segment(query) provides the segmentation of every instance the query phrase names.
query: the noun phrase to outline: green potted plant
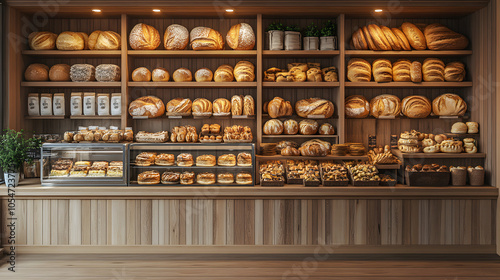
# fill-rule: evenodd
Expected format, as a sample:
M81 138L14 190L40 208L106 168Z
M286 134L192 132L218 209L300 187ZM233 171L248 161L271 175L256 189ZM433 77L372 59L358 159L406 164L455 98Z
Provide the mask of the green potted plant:
M336 48L337 42L336 31L336 24L330 20L328 20L323 27L320 32L321 37L320 38L320 50L335 50Z
M303 33L303 40L304 50L318 50L319 48L319 37L320 33L318 28L316 24L312 23L306 27Z
M296 25L288 25L285 29L284 41L285 49L286 50L300 50L301 48L301 37L300 28Z
M283 42L284 32L285 28L282 23L278 22L272 22L266 29L267 38L269 49L270 50L283 50Z
M41 140L34 138L30 138L26 139L23 130L18 132L9 128L4 134L0 135L0 168L2 168L4 172L4 178L7 185L11 185L18 186L20 169L24 162L32 163L32 159L28 157L28 151L34 149L39 149L41 144Z

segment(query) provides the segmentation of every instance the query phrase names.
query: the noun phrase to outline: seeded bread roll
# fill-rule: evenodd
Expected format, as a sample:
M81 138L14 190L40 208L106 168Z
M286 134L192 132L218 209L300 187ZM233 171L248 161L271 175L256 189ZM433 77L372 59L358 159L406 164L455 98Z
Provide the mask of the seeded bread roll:
M400 46L399 40L396 36L391 29L386 26L380 26L380 28L384 34L389 44L392 49L393 50L397 51L402 49L401 44Z
M165 68L159 67L160 68L155 68L152 72L151 77L152 75L152 81L155 82L168 82L170 77L169 73Z
M465 101L459 96L455 94L448 93L440 96L434 99L432 103L432 107L434 115L443 116L463 116L467 110L467 105Z
M167 27L164 34L164 48L167 50L185 50L189 42L189 32L186 27L178 24L172 24Z
M426 82L443 82L444 80L444 74L445 64L440 59L434 58L429 58L425 59L422 65L422 69L423 79Z
M132 73L132 80L136 82L147 82L151 81L151 72L145 67L137 67Z
M444 72L444 77L446 81L453 82L460 82L464 80L466 72L465 71L465 67L463 63L461 62L451 62L446 65Z
M427 48L426 44L426 40L424 35L420 29L415 25L411 23L407 22L406 22L402 24L401 28L409 42L412 47L417 50L423 50Z
M425 26L424 33L427 44L427 47L432 50L458 50L465 49L469 43L467 38L464 35L457 33L442 25L437 23L436 23Z
M413 61L411 64L410 69L410 73L411 81L415 83L420 83L422 80L422 64L418 61Z
M254 48L255 42L255 37L254 32L252 28L249 24L245 23L240 23L231 27L227 34L226 39L229 47L235 50L250 50Z
M393 64L393 80L396 82L410 82L411 80L411 76L410 72L411 66L411 62L408 60L404 59L400 59Z
M49 79L52 81L70 81L70 65L64 64L56 64L51 67L49 73Z
M25 77L26 81L47 81L49 78L49 68L47 65L41 64L35 63L37 64L32 64L27 67L25 71Z
M132 49L137 50L155 50L161 43L159 31L152 26L141 23L137 23L133 28L130 33L129 38L129 43Z
M118 33L111 31L102 31L98 30L91 33L88 40L88 48L91 50L116 50L120 49L121 43L121 37Z
M198 82L211 82L213 78L213 74L211 70L207 68L200 68L202 69L198 69L195 73L195 80Z
M173 80L176 82L191 82L192 80L192 75L190 70L185 68L180 68L176 70L175 70L173 74Z
M351 118L365 118L369 115L370 111L370 107L369 103L365 97L360 95L351 95L353 96L348 96L345 101L345 111L346 117Z
M224 47L224 41L222 35L217 31L213 29L206 27L196 27L191 30L190 35L190 42L192 50L222 50Z
M363 59L358 58L354 58L349 60L347 68L348 71L347 76L350 82L369 82L371 79L371 66L369 62Z
M397 38L400 46L401 46L402 50L408 51L411 50L411 46L404 32L397 28L392 28L391 30L393 33Z
M405 97L402 101L402 113L406 116L410 118L424 118L428 116L431 112L431 104L430 100L423 96L415 95Z
M94 81L95 79L95 68L93 65L87 64L75 64L71 66L70 71L70 77L73 82L83 82Z
M377 50L381 50L386 51L392 50L391 46L384 33L380 27L375 24L371 24L367 27L374 45L377 47Z
M56 45L56 40L58 36L58 35L51 32L48 32L44 31L42 32L32 32L28 37L29 45L32 50L50 50L55 49Z
M120 68L118 65L110 64L101 64L96 67L95 73L95 77L98 82L108 82L119 81L120 79L120 72L121 74Z
M387 94L383 94L375 97L370 102L370 114L376 118L390 116L398 116L401 112L401 100L396 96Z
M217 82L231 82L234 80L234 76L233 72L234 70L232 66L225 64L218 67L214 74L214 81Z
M378 59L373 62L373 72L374 80L377 82L391 82L393 74L392 69L392 65L390 61L386 59Z

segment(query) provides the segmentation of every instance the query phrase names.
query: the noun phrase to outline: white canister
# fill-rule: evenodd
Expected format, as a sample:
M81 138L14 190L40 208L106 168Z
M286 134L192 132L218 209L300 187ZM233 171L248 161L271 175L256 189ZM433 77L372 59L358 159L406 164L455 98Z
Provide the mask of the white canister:
M39 94L37 93L32 93L28 95L28 115L31 116L39 116L40 114L40 105Z
M110 114L110 108L109 104L110 104L109 94L98 94L97 97L97 111L98 115L103 116L111 115Z
M285 50L300 50L301 48L301 39L302 37L300 32L292 31L285 31L284 40Z
M45 116L51 116L52 114L52 94L41 94L40 103L40 115Z
M111 115L121 115L121 106L122 108L121 99L121 93L112 93L111 96Z
M86 92L88 93L84 93L83 102L83 111L84 115L94 115L96 114L95 105L96 103L95 96L96 98L95 93L94 93Z
M269 48L269 50L283 50L283 42L284 32L280 30L271 30L267 32L268 36Z
M81 92L73 92L75 93L71 93L70 103L71 109L71 115L74 116L79 116L83 115L83 109L82 102L83 104L82 97L83 93Z
M64 116L65 114L65 100L64 93L57 93L53 95L53 114L56 116Z

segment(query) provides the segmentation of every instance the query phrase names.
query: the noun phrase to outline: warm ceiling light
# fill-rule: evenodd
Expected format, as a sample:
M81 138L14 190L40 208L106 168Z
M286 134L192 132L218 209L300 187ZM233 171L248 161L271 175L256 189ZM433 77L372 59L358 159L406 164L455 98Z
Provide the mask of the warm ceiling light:
M234 10L232 9L227 9L224 11L229 12L234 12Z
M92 9L92 11L98 13L102 11L99 9Z
M153 12L157 12L157 13L162 11L159 9L153 9Z
M375 9L374 11L378 13L384 11L381 9Z

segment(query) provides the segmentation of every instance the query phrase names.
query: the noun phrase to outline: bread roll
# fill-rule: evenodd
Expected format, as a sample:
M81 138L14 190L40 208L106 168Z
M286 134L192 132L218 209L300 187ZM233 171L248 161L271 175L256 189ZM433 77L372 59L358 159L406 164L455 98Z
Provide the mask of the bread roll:
M263 133L267 135L279 135L283 133L283 128L284 130L283 123L278 119L272 119L270 120L269 120L264 124Z
M464 80L466 72L465 71L465 67L463 63L461 62L451 62L446 65L444 72L444 77L446 81L453 82L461 82Z
M411 50L411 46L405 34L400 29L396 28L392 28L391 30L398 40L400 47L401 45L402 50L407 51Z
M300 134L305 135L312 135L317 133L319 127L318 123L314 120L309 119L305 119L305 120L300 121L299 126L299 130Z
M311 69L307 70L307 81L312 82L322 82L322 72L320 69L316 68L309 68Z
M222 50L224 47L224 41L221 34L217 31L207 27L196 27L191 30L190 35L190 42L192 50Z
M101 64L96 67L95 73L95 77L98 82L107 82L120 81L121 75L120 67L118 65L110 64Z
M398 116L401 112L401 103L400 99L396 96L387 94L383 94L375 97L370 102L370 114L376 118L390 116Z
M169 73L165 68L159 67L160 68L155 68L152 72L151 76L153 82L168 82L170 77Z
M199 68L195 73L195 80L198 82L211 82L213 78L213 74L211 70L207 68Z
M291 105L289 101L286 101L280 97L275 97L268 103L268 107L267 105L269 116L272 118L276 118L284 116L289 116L293 114Z
M292 82L294 81L294 77L289 73L291 72L278 72L276 75L276 82Z
M451 133L462 134L466 134L468 130L468 128L466 124L462 122L457 122L453 124L451 128Z
M167 27L164 34L164 48L167 50L185 50L189 42L189 32L186 27L178 24L172 24Z
M324 123L320 126L319 130L319 134L322 135L333 135L335 134L335 130L333 126L329 123Z
M363 59L358 58L354 58L349 60L347 68L348 73L347 74L349 81L354 82L369 82L371 79L371 66L369 62Z
M174 98L168 102L166 106L167 114L168 115L190 115L192 110L192 101L188 98Z
M121 45L121 37L118 33L111 31L102 31L98 30L91 33L88 40L88 48L91 50L119 50Z
M32 32L28 37L29 45L32 50L50 50L55 49L56 45L56 40L58 36L58 35L51 32L48 32L44 31L42 32Z
M236 115L242 115L243 113L243 96L241 95L234 95L231 99L231 111L233 116Z
M365 27L362 27L363 34L367 42L369 49L374 50L380 50L374 43L372 39L369 31L367 26L363 26Z
M151 81L152 76L150 71L145 67L137 67L132 73L132 80L136 82L147 82Z
M390 61L386 59L378 59L373 62L373 67L372 65L374 80L377 82L391 82L392 80L393 75L392 70L392 65Z
M176 82L191 82L192 80L192 74L190 70L185 68L180 68L176 70L175 70L173 74L173 80Z
M155 50L161 43L159 31L152 26L142 23L137 23L133 28L130 33L129 38L129 43L132 49L137 50Z
M243 115L255 115L255 106L253 97L250 95L246 95L244 98L243 111Z
M85 82L94 81L95 79L95 68L93 65L87 64L75 64L71 66L70 71L70 77L73 82Z
M367 26L371 39L376 47L377 50L381 50L386 51L392 50L391 46L384 33L378 25L374 24L371 24Z
M296 121L292 119L289 119L285 121L283 125L284 125L284 134L289 135L294 135L298 133L299 129L299 125Z
M234 76L233 72L234 70L232 66L225 64L218 67L214 74L214 81L217 82L231 82L234 80Z
M86 39L89 36L82 32L75 32L67 31L59 34L56 40L56 45L58 50L84 50L86 46Z
M402 30L409 42L412 47L417 50L422 50L427 49L425 36L419 28L413 24L408 22L406 22L402 24L401 28Z
M145 96L137 99L131 102L129 106L129 114L132 116L146 116L149 118L154 118L162 116L165 112L165 108L164 104L161 99L153 96Z
M441 95L433 100L432 105L432 109L434 114L438 116L462 116L466 113L467 109L467 105L465 101L459 96L455 94L449 93Z
M413 61L410 67L410 73L411 81L415 83L420 83L422 80L422 64L418 61Z
M202 98L198 98L193 101L192 106L192 111L194 116L199 116L203 115L203 116L207 115L211 115L213 110L212 103L208 99Z
M402 114L410 118L424 118L428 116L431 112L431 104L430 100L423 96L415 95L405 97L402 101Z
M255 36L252 28L249 24L245 23L240 23L231 27L227 34L226 39L229 47L235 50L250 50L254 48L255 42Z
M291 71L293 69L297 69L303 72L306 72L308 70L308 66L307 63L287 63L288 71Z
M26 68L25 73L25 77L26 81L45 81L49 80L49 68L47 65L35 63L36 64L31 64Z
M443 82L444 80L444 74L445 64L440 59L434 58L429 58L425 59L422 65L422 69L423 79L426 82Z
M70 65L66 64L56 64L51 67L49 73L49 79L52 81L70 81Z
M331 67L327 67L322 69L321 70L323 76L323 80L326 82L338 82L338 75L336 67L332 66Z
M255 77L254 71L255 71L254 65L251 62L247 61L240 61L235 65L234 70L234 76L237 82L250 82L254 81Z
M427 25L424 30L425 39L427 43L427 47L431 50L458 50L465 49L468 45L468 39L464 35L457 33L442 25L437 23Z
M411 62L408 60L404 59L400 59L394 63L392 68L393 74L393 80L396 82L410 82L411 80L411 76L410 72L411 66Z
M345 111L346 117L351 118L365 118L369 115L370 111L370 107L369 103L365 97L360 95L351 95L353 96L348 96L345 101Z
M466 124L468 128L468 129L467 133L472 134L478 133L478 123L476 122L466 122Z
M392 50L398 51L402 49L401 44L400 46L399 40L390 28L385 26L380 26L380 28L384 34Z
M295 103L295 110L298 116L305 118L315 116L320 116L325 118L329 118L333 115L334 111L334 107L331 101L319 98L309 98L300 100Z
M360 28L352 34L352 42L356 50L367 50L369 49L368 44L361 28Z
M224 98L219 98L213 101L213 111L214 115L229 115L231 111L231 102L228 100Z

